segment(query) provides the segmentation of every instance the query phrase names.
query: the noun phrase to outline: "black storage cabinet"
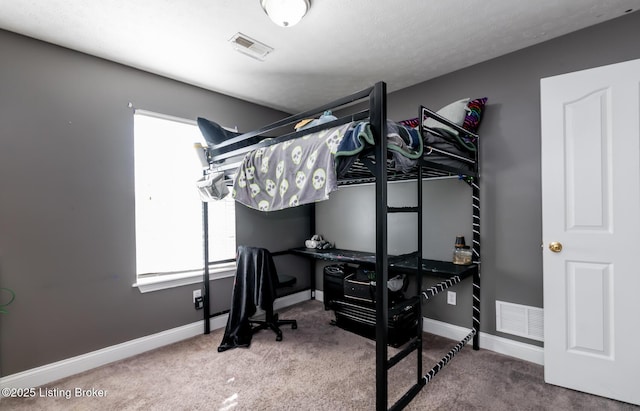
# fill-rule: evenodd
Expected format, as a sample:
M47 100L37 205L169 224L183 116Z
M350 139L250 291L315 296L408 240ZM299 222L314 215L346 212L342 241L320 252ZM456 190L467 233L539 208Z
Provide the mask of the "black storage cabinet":
M325 265L323 275L323 296L325 310L333 310L336 318L334 324L346 330L371 339L375 339L376 311L374 298L376 287L371 285L370 281L375 278L375 273L371 270L344 264ZM391 293L389 301L388 338L388 345L395 347L399 347L414 337L420 313L420 303L418 297L406 299L401 291L397 293Z

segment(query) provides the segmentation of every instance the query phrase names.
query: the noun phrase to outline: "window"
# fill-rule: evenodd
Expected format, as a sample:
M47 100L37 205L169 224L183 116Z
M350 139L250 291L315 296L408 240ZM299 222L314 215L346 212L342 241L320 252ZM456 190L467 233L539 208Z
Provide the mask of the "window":
M203 240L202 203L195 183L203 176L203 169L193 145L199 142L204 144L204 140L195 122L137 110L134 117L135 203L136 261L137 283L142 292L172 286L201 282L203 270ZM225 273L235 269L235 263L214 263L235 258L235 203L229 194L225 199L208 203L209 207L209 259L213 262L212 273Z

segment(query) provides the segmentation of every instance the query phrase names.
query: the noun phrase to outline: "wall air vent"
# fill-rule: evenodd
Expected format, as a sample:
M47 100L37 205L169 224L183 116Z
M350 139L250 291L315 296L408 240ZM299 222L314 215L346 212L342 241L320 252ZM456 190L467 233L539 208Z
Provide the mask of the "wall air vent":
M229 40L232 44L235 50L248 56L263 62L267 55L273 51L273 48L265 44L253 39L249 37L244 34L238 32Z
M520 336L540 341L544 341L543 309L540 308L505 302L496 300L496 331Z

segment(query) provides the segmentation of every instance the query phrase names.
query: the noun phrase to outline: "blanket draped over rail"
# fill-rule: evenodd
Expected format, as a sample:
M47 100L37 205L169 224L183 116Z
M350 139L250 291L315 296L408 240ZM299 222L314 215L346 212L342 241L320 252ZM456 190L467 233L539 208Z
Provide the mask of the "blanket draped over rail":
M272 211L325 200L338 187L337 183L340 173L347 168L349 163L369 145L375 143L369 122L352 122L258 149L246 154L237 172L232 193L236 200L249 207L264 211ZM403 171L411 168L422 153L422 140L416 130L388 122L387 133L389 151L397 169Z

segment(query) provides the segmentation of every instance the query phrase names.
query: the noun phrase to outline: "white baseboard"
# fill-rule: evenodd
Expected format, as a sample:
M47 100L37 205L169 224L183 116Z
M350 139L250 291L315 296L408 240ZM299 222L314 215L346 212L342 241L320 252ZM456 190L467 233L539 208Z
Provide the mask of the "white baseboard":
M116 361L136 355L157 348L202 334L204 329L204 321L198 322L179 327L112 346L46 365L15 374L0 378L0 388L29 388L41 386L48 383Z
M484 333L480 333L480 348L485 349L541 365L544 365L544 349L541 347L512 340ZM430 333L455 340L461 340L470 333L470 329L431 319L423 318L423 330Z
M91 369L117 361L190 338L204 333L204 320L179 327L112 346L53 363L0 378L0 388L29 388L41 386ZM310 291L303 291L277 299L274 303L274 309L280 309L310 299ZM210 327L212 331L226 326L228 314L224 314L210 319Z
M282 297L279 298L274 301L274 310L278 310L292 305L306 301L311 299L311 293L309 289L305 291L297 292L297 293ZM225 324L223 327L227 324L225 320Z

